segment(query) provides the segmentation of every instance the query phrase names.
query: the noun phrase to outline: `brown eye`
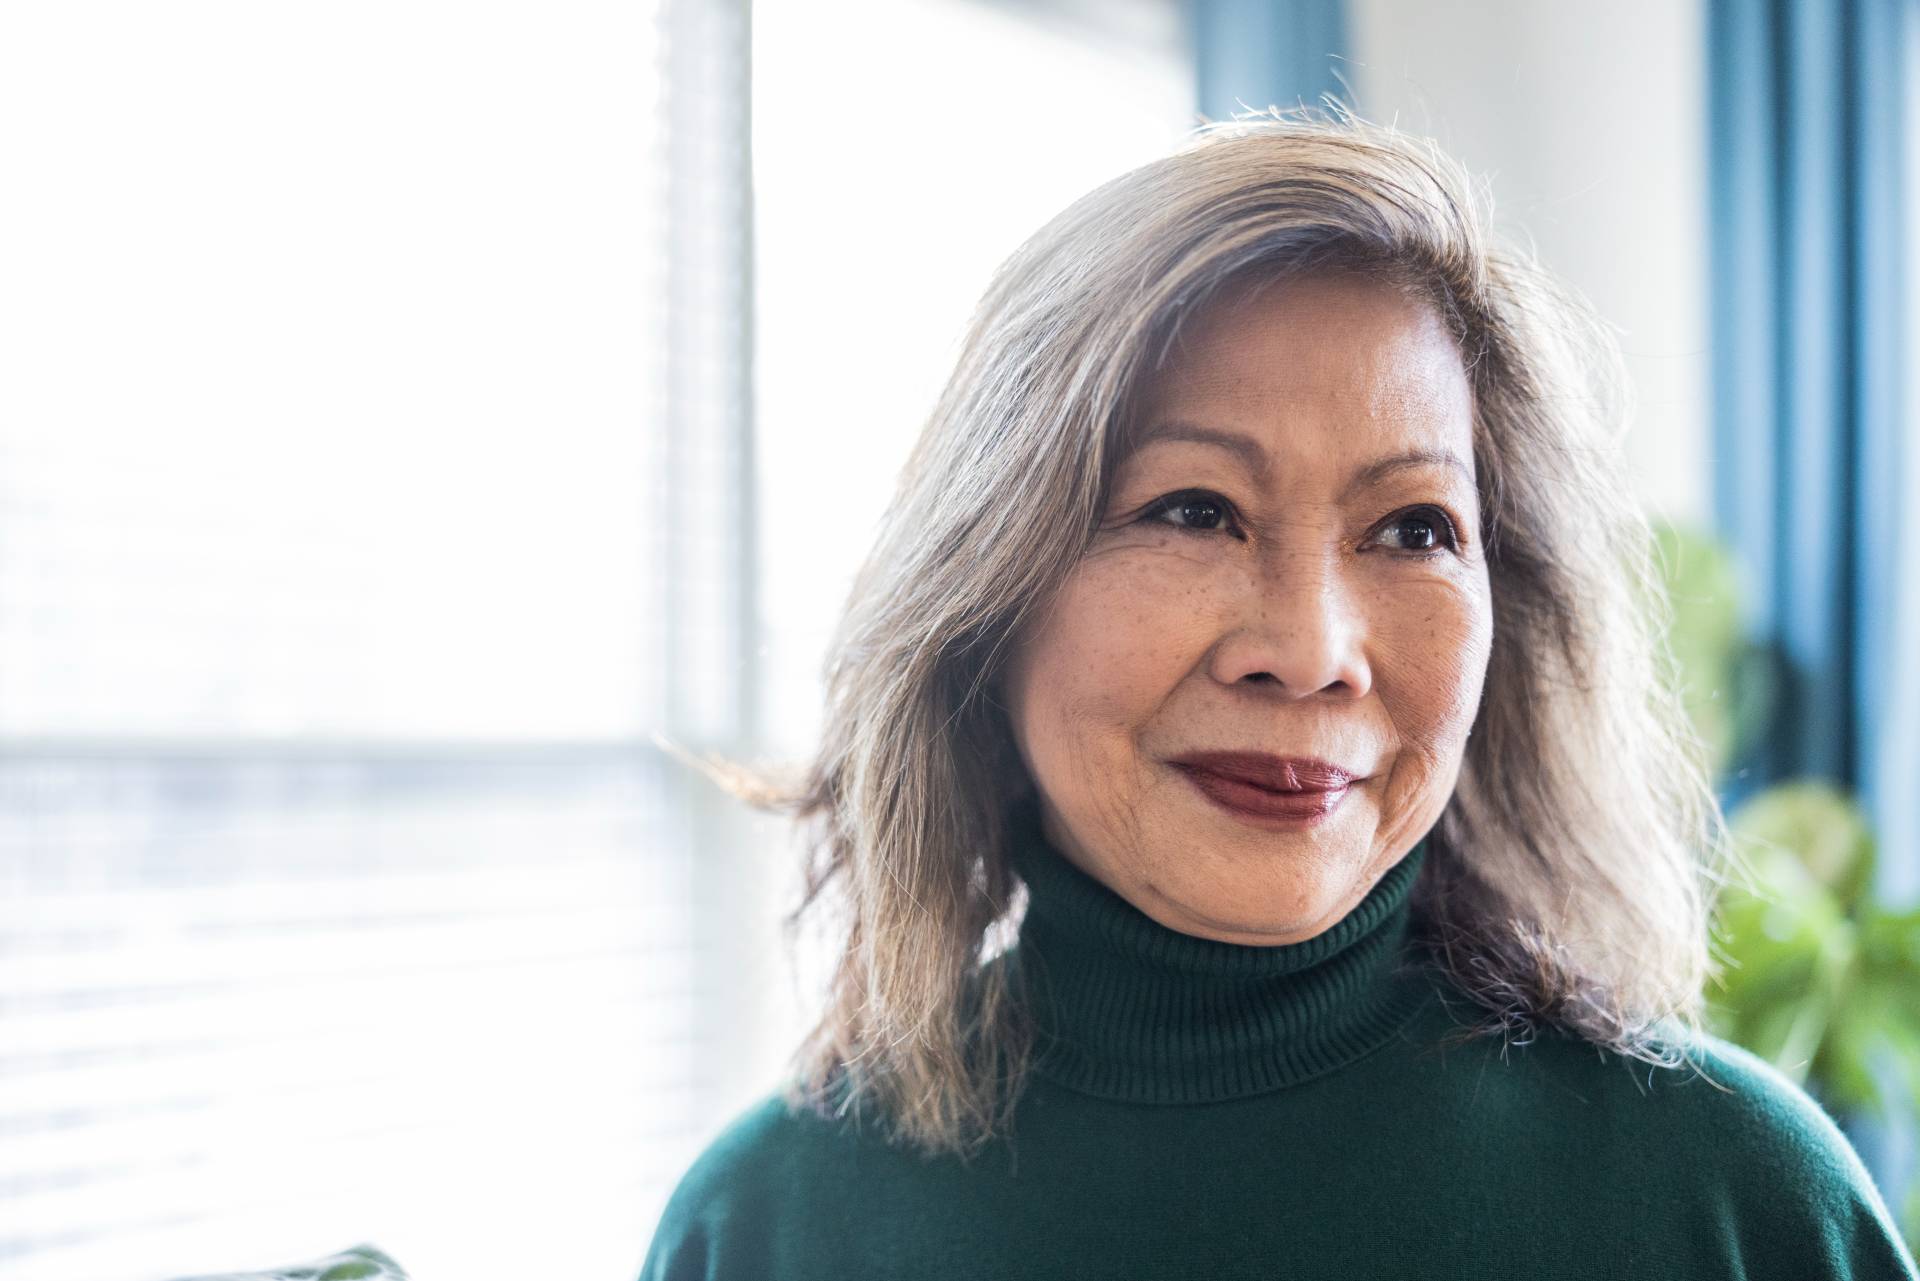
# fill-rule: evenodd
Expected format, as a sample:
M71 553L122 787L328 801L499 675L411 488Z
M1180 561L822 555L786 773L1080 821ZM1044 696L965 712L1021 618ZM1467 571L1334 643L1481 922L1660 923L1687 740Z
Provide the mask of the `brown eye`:
M1440 509L1430 506L1423 506L1398 515L1384 528L1388 531L1402 530L1406 540L1401 549L1416 555L1433 555L1445 550L1458 550L1458 536L1451 519Z
M1185 491L1157 499L1145 515L1145 519L1196 532L1217 532L1225 529L1230 519L1230 509L1224 499L1205 491Z

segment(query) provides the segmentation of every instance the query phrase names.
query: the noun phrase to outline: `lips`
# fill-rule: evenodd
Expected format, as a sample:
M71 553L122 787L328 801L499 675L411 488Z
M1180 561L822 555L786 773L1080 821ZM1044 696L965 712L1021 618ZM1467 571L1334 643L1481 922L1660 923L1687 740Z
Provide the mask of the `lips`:
M1218 752L1192 754L1171 760L1207 799L1238 817L1264 826L1277 823L1284 828L1315 824L1337 809L1356 776L1332 763L1310 758L1279 757L1262 753Z
M1289 793L1328 792L1343 790L1357 777L1335 764L1313 758L1285 757L1255 752L1206 752L1189 754L1170 760L1173 765L1214 775L1274 792Z

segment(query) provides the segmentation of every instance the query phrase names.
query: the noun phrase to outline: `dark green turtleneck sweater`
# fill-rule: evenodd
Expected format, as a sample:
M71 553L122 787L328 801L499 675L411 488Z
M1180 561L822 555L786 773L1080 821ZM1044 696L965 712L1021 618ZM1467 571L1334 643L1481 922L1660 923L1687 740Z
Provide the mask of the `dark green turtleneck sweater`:
M1473 1011L1407 944L1410 892L1427 855L1424 840L1333 928L1293 946L1251 947L1198 938L1163 927L1061 857L1025 822L1014 860L1031 893L1018 945L1002 961L1023 967L1043 1042L1010 1135L967 1163L888 1146L874 1127L788 1112L775 1093L733 1121L693 1164L670 1199L642 1270L642 1281L786 1281L793 1278L1153 1278L1162 1281L1293 1278L1743 1278L1747 1281L1915 1278L1914 1264L1856 1154L1817 1103L1756 1057L1711 1037L1694 1050L1718 1087L1687 1068L1649 1068L1548 1029L1525 1043L1441 1043Z

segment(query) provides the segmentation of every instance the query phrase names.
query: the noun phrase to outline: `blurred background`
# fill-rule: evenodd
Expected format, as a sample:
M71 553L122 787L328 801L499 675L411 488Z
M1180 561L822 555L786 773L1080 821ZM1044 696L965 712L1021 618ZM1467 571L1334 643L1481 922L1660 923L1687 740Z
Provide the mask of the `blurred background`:
M418 1278L632 1278L673 1180L726 1119L774 1086L815 980L784 959L778 921L798 885L792 834L724 797L660 746L797 762L818 726L824 649L840 602L994 265L1069 200L1172 147L1199 121L1337 94L1364 115L1436 138L1491 184L1501 227L1573 282L1618 328L1639 401L1627 447L1641 499L1662 530L1689 701L1720 758L1723 800L1775 887L1729 909L1726 946L1746 959L1716 1024L1780 1064L1842 1118L1893 1203L1906 1206L1920 1068L1920 550L1913 243L1920 0L813 0L69 2L0 8L0 1274L17 1281L130 1281L273 1266L373 1241Z

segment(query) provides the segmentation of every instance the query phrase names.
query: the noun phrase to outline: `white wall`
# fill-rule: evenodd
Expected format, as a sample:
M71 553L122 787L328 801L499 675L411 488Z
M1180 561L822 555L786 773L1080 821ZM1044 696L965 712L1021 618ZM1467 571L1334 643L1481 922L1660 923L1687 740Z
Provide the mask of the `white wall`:
M1627 446L1641 496L1654 514L1704 523L1710 504L1706 229L1704 11L1700 0L1610 0L1607 4L1533 0L1350 0L1352 67L1346 72L1362 115L1434 137L1471 169L1490 178L1501 228L1536 246L1543 261L1577 287L1618 327L1639 406Z
M1129 22L1104 29L1078 22L1057 2L1031 13L977 0L834 0L812 4L766 4L755 11L753 132L756 221L756 380L765 736L772 747L796 754L812 744L820 716L820 670L832 626L904 461L954 363L965 323L998 264L1055 213L1101 182L1167 152L1192 122L1192 77L1175 10L1119 6Z

